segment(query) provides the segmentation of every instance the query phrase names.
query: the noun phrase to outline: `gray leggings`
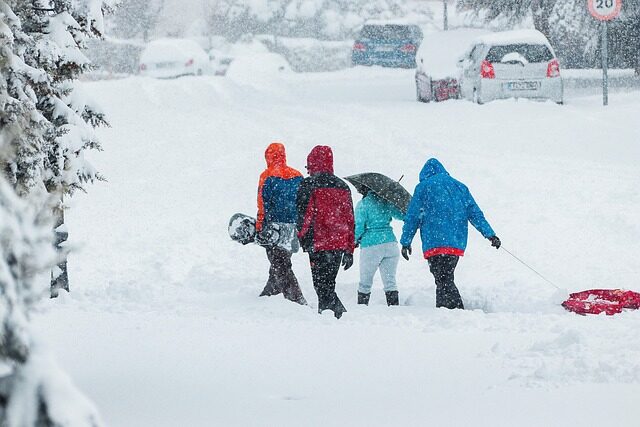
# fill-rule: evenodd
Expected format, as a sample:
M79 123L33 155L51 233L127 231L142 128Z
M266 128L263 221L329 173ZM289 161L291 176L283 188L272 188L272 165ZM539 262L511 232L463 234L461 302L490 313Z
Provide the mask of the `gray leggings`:
M360 254L360 280L358 292L369 294L371 290L375 273L379 269L385 292L392 291L397 291L396 276L397 267L399 259L399 250L396 242L391 242L368 247L362 248Z

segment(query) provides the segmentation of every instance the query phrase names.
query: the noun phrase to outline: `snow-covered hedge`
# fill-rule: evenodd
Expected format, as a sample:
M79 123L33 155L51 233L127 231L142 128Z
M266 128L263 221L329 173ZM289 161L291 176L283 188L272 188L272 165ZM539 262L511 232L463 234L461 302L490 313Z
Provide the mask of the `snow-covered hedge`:
M350 57L353 41L349 40L345 41L326 41L309 38L291 38L279 37L277 40L270 36L264 36L259 38L270 50L280 54L286 58L294 71L299 72L309 72L332 71L349 67L350 63Z
M145 46L144 42L136 40L123 40L109 38L105 39L92 39L87 42L87 55L96 69L90 74L106 72L112 74L133 74L137 72L140 55Z

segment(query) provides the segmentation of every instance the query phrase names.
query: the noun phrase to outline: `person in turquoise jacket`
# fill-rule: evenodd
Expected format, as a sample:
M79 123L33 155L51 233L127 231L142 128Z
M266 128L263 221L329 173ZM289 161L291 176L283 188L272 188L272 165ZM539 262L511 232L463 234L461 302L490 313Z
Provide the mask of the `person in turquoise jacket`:
M356 244L360 246L360 279L358 293L358 304L368 305L375 272L379 269L388 305L399 305L399 298L396 280L396 272L400 254L396 238L391 225L392 219L402 220L403 216L401 212L388 202L382 199L372 192L363 189L360 193L364 196L357 205L355 211L356 226L355 231Z
M419 175L420 182L416 187L405 218L402 236L400 242L402 246L402 256L408 260L411 253L411 243L418 228L421 236L423 257L427 260L436 284L436 307L445 307L451 309L464 309L464 304L454 281L454 271L460 257L464 255L467 244L469 222L495 247L499 248L501 243L468 189L463 183L451 177L442 164L434 157L427 161Z

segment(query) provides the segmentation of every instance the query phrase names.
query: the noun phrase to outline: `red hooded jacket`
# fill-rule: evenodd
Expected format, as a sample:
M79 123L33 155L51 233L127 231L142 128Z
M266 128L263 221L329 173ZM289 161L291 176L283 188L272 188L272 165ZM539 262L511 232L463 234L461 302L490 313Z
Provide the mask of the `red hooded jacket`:
M297 220L298 235L303 250L307 252L317 252L335 250L342 250L352 254L355 247L355 224L353 207L350 190L346 183L333 174L333 154L331 148L327 146L315 146L307 158L307 169L310 176L304 179L299 188L297 198L298 222Z

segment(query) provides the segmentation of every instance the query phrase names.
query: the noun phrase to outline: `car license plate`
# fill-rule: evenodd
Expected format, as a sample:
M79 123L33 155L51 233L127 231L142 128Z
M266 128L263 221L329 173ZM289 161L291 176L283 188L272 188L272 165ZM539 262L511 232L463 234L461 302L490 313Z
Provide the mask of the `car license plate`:
M173 62L160 62L156 64L157 69L158 68L171 68L176 64Z
M534 81L514 81L512 82L508 82L506 86L508 87L506 88L513 91L534 90L538 90L539 88L539 83Z
M392 46L379 46L374 49L378 52L390 52L394 50L394 47Z

